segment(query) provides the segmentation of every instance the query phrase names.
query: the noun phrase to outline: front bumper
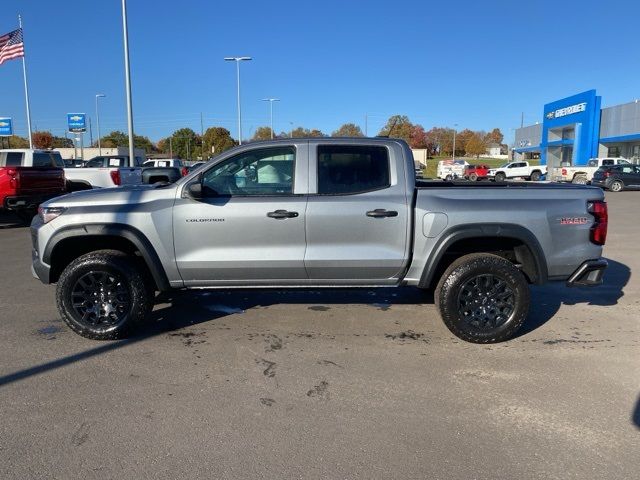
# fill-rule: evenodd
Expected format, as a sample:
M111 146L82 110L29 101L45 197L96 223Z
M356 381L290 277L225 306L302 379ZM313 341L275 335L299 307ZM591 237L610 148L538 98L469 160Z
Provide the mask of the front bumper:
M569 278L566 283L568 287L585 286L594 286L601 285L604 272L608 265L607 260L600 258L602 259L591 260L585 261Z
M33 219L30 230L32 245L32 260L31 271L33 276L45 284L50 284L50 266L44 263L40 257L38 242L38 234L39 228L43 226L42 221L38 215Z

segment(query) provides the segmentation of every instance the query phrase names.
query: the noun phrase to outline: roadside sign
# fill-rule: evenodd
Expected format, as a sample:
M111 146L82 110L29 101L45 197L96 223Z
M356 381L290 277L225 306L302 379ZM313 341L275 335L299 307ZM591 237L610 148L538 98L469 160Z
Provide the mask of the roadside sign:
M8 117L0 117L0 136L11 136L13 135L12 126L12 119Z
M67 116L68 124L68 128L69 132L73 132L78 133L86 132L86 113L68 113Z

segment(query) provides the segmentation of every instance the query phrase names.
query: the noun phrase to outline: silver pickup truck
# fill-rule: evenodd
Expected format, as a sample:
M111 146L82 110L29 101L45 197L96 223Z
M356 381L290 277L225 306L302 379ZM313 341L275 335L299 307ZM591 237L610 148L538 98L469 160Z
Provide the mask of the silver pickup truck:
M124 336L151 311L156 290L192 288L267 287L331 287L412 286L435 289L435 302L447 327L460 338L480 344L510 339L527 318L530 300L528 285L556 281L585 286L600 285L607 263L601 256L607 230L607 210L601 189L583 186L515 183L469 183L416 181L412 153L404 141L380 138L372 139L313 138L280 140L246 144L223 153L172 185L135 186L73 193L44 203L32 224L33 272L43 283L57 283L57 304L61 317L77 334L94 339L112 339Z

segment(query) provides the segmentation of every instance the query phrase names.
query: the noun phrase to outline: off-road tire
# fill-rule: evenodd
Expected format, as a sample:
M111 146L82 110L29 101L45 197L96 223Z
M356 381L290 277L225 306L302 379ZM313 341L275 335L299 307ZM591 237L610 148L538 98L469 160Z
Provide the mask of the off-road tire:
M620 180L614 180L611 184L609 188L610 191L615 192L620 192L625 189L624 188L624 183Z
M56 302L59 313L63 321L76 333L86 338L97 340L112 340L126 337L130 332L146 318L153 306L154 292L147 276L135 258L117 250L99 250L82 255L69 264L62 273L58 281L56 291ZM128 306L122 314L122 319L113 325L91 325L82 319L73 305L73 293L80 280L87 274L99 274L102 272L119 279L119 284L128 294Z
M506 176L503 172L499 172L495 174L495 178L494 176L496 182L503 182L506 180Z
M524 275L509 261L496 255L485 253L476 253L463 256L453 262L446 270L440 279L434 293L435 304L447 328L455 335L463 340L474 343L496 343L511 339L525 321L528 314L530 301L530 291ZM509 299L512 311L502 323L489 326L485 325L481 327L472 323L472 318L465 315L460 305L464 289L477 278L494 278L504 283L506 289L500 295L504 295L507 289L513 294ZM479 303L478 308L491 308L492 296L478 297Z
M478 180L478 175L475 173L473 173L469 175L469 180L474 182Z
M540 180L541 176L541 172L536 170L531 173L530 180L536 182Z
M587 179L586 175L581 174L577 174L573 176L572 182L573 184L586 185L587 183Z

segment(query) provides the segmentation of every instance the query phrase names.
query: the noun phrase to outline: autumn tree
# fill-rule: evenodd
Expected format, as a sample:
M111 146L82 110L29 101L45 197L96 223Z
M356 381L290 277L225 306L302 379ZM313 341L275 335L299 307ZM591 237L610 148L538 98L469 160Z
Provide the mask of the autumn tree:
M428 149L429 144L428 140L427 133L421 125L414 125L410 135L409 144L411 148L420 149Z
M53 148L53 136L50 132L46 131L36 131L32 133L32 140L34 148L43 149L49 149Z
M251 140L257 141L258 140L268 140L272 138L273 138L272 131L270 127L266 126L261 126L256 129L253 136Z
M53 136L53 144L52 148L73 148L74 144L72 139L64 137Z
M471 138L476 134L472 130L468 129L464 129L456 134L456 155L465 154L466 150L466 146L470 138Z
M491 132L487 133L484 138L485 142L488 143L502 144L504 137L502 133L499 128L494 128Z
M486 143L484 139L478 133L473 133L469 138L466 143L465 150L467 155L473 155L477 158L481 155L486 153Z
M410 143L411 136L414 126L410 121L408 117L403 115L392 115L387 121L385 125L378 134L380 136L387 136L391 138L399 138L404 140L408 143Z
M433 151L433 155L449 155L452 153L452 149L454 130L450 128L435 127L427 132L427 140Z
M325 135L323 132L317 129L307 129L300 126L292 130L290 136L294 138L315 137L324 137Z
M345 123L330 135L333 137L364 137L363 133L360 127L353 123Z

